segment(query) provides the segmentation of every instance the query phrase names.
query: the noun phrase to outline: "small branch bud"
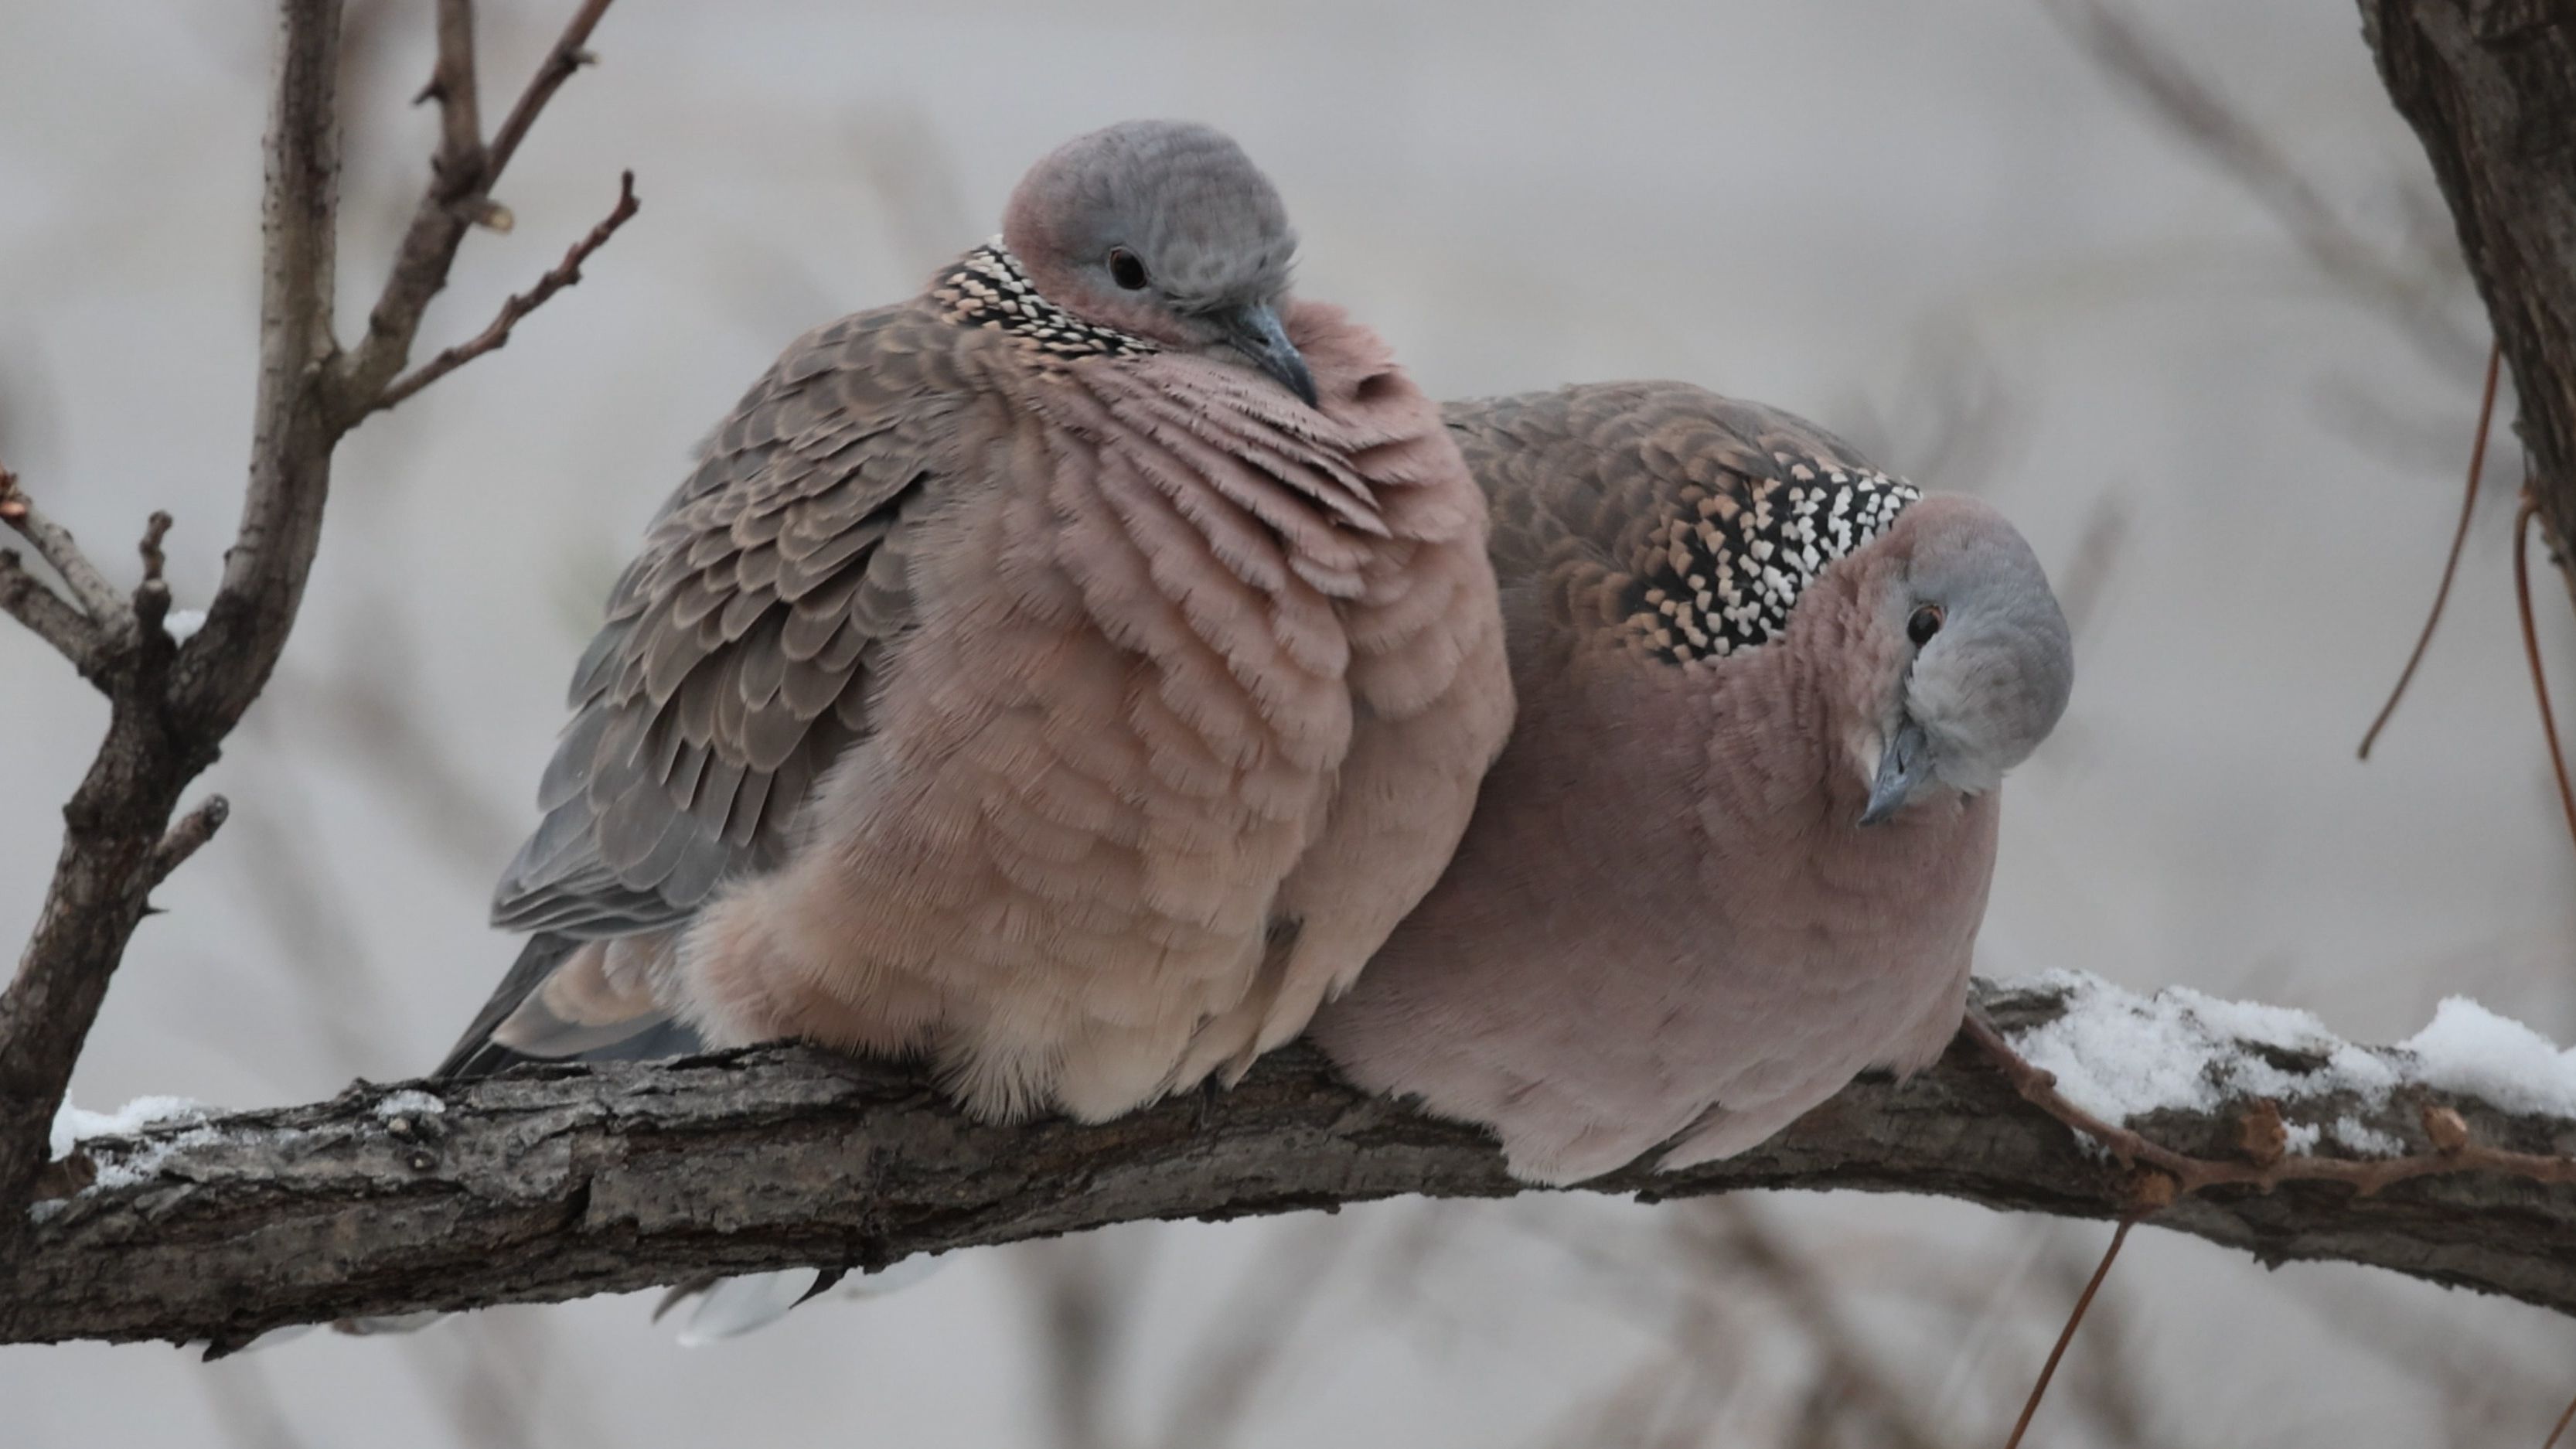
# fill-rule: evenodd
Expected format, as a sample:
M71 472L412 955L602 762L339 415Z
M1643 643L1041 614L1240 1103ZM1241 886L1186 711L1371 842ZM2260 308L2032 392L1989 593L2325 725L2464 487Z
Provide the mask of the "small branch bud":
M2469 1145L2470 1135L2466 1122L2457 1111L2446 1106L2431 1105L2424 1108L2421 1115L2422 1124L2427 1135L2439 1152L2446 1154L2458 1153Z
M207 843L229 818L229 802L223 795L210 795L197 807L172 825L155 848L147 872L146 887L156 886Z
M148 517L146 530L138 546L144 568L143 579L148 582L161 580L166 562L162 544L173 525L172 516L165 511L155 511Z
M2268 1167L2278 1163L2287 1151L2287 1130L2277 1103L2268 1098L2257 1100L2240 1121L2240 1146L2247 1158L2259 1166Z
M2171 1205L2178 1195L2178 1185L2174 1177L2163 1171L2151 1168L2137 1170L2130 1175L2125 1188L2125 1195L2131 1216L2140 1218L2152 1215Z

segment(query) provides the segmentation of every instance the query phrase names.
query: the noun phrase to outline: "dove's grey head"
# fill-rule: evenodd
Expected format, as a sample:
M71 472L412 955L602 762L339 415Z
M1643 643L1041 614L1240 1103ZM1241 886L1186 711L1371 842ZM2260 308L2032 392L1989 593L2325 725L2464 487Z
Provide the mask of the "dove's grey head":
M1863 627L1872 637L1861 655L1871 661L1861 713L1869 726L1861 757L1871 788L1861 824L1884 822L1931 783L1972 795L1992 790L2049 735L2068 702L2074 672L2068 626L2033 550L2011 524L1989 506L1967 497L1936 494L1910 506L1879 543L1862 587Z
M1043 296L1087 323L1131 333L1171 347L1236 353L1311 404L1316 400L1311 375L1280 322L1297 240L1277 192L1236 143L1213 128L1187 121L1128 121L1076 138L1038 162L1017 187L1006 210L1003 238Z

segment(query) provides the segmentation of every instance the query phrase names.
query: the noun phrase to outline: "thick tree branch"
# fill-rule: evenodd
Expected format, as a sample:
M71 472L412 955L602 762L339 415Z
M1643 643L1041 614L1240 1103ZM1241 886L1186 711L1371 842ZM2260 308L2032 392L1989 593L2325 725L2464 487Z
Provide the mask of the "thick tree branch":
M2532 465L2532 484L2552 552L2564 564L2576 532L2576 8L2543 0L2360 0L2364 27L2391 98L2419 135L2458 227L2462 247L2515 380L2521 433Z
M657 1064L528 1070L472 1084L360 1085L332 1102L166 1127L132 1139L91 1141L56 1168L65 1197L39 1204L31 1252L0 1271L0 1342L77 1338L207 1340L223 1351L282 1323L571 1297L789 1265L881 1266L912 1254L1071 1232L1128 1220L1273 1214L1406 1194L1486 1198L1520 1191L1481 1132L1427 1119L1345 1088L1309 1048L1267 1058L1237 1090L1089 1128L1055 1120L1003 1128L966 1121L915 1072L788 1047ZM1971 1043L1907 1084L1865 1079L1754 1154L1680 1175L1629 1169L1590 1188L1672 1198L1752 1188L1847 1188L1941 1194L2004 1209L2109 1219L2137 1209L2137 1177L2031 1106ZM2248 1250L2264 1261L2345 1259L2576 1312L2576 1189L2472 1171L2398 1183L2372 1195L2331 1183L2287 1180L2269 1192L2222 1185L2172 1200L2146 1221ZM2517 1115L2490 1103L2407 1088L2375 1105L2329 1096L2295 1103L2292 1115L2321 1122L2345 1116L2422 1149L2425 1106L2447 1107L2475 1142L2541 1155L2576 1145L2576 1121ZM2237 1158L2248 1099L2133 1124L2169 1149L2205 1159ZM1984 988L1994 1021L2027 1032L2067 1008L2061 987Z
M261 331L253 416L253 446L242 519L203 627L184 652L176 693L183 709L218 734L236 720L263 686L293 622L318 544L335 435L324 420L313 378L339 351L332 333L339 157L336 84L341 20L340 0L283 0L284 23L269 124L262 217Z
M22 1203L45 1162L48 1127L117 963L147 908L171 815L186 784L215 759L222 737L268 676L292 619L317 538L332 437L319 426L310 372L329 352L338 155L336 110L340 0L284 0L267 146L261 341L251 478L244 519L205 630L180 652L157 625L167 600L156 562L168 523L157 517L144 538L146 577L132 608L61 538L59 548L30 532L91 618L102 654L85 670L110 697L108 734L65 811L65 839L36 927L0 1005L0 1204ZM20 1236L14 1215L0 1226L0 1254ZM22 508L11 525L27 533L36 515Z

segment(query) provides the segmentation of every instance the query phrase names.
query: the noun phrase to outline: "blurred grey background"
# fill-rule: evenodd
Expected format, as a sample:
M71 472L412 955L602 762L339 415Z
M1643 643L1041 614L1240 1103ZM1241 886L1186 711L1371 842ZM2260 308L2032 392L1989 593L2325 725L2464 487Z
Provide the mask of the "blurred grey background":
M2419 149L2387 104L2342 0L2140 0L2141 49L2076 0L1573 4L715 4L624 0L502 187L516 230L471 238L423 350L466 337L605 211L632 166L645 210L511 345L365 428L342 449L323 559L282 673L204 785L232 796L234 823L163 891L113 990L74 1089L93 1108L152 1091L241 1106L307 1099L432 1063L511 954L482 924L488 883L525 826L568 672L608 582L695 440L793 333L910 293L937 263L987 234L1022 167L1072 133L1130 114L1191 115L1229 128L1273 174L1305 235L1301 287L1368 318L1441 396L1627 376L1677 376L1807 413L1926 483L1996 500L2040 548L2077 622L2081 681L2066 726L2014 783L1982 970L2003 976L2056 966L2303 1005L2351 1035L2403 1037L2451 992L2576 1035L2576 898L2513 631L2505 537L2520 454L2501 439L2446 631L2371 765L2351 755L2421 620L2456 508L2487 334ZM1956 1445L1998 1442L2106 1231L1923 1200L1794 1195L1655 1209L1577 1195L1215 1226L1157 1225L973 1256L896 1297L812 1306L758 1338L684 1352L639 1297L484 1313L403 1340L315 1337L209 1367L165 1347L0 1350L0 1436L13 1446L902 1444L912 1446ZM267 7L252 0L0 5L0 457L102 557L124 559L146 509L169 507L178 604L202 605L237 513L250 397ZM2348 1268L2282 1269L2151 1231L2133 1241L2039 1421L2048 1444L2536 1444L2576 1379L2576 1329L2544 1314ZM432 149L426 3L356 3L350 21L342 331L359 327ZM104 707L38 644L0 627L0 940L25 938ZM487 111L515 91L570 4L484 6ZM2567 609L2543 572L2544 646L2576 680Z

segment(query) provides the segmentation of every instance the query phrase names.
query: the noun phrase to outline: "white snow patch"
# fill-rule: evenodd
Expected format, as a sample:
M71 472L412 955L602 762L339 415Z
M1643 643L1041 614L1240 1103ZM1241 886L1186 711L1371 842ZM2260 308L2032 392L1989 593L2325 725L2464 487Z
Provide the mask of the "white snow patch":
M2059 1091L2078 1106L2117 1124L2162 1109L2209 1110L2230 1097L2298 1098L2345 1090L2378 1095L2397 1085L2398 1075L2385 1059L2333 1036L2316 1017L2304 1010L2224 1000L2176 986L2144 998L2078 973L2059 971L2037 977L2037 984L2067 992L2066 1014L2015 1039L2024 1057L2056 1076ZM2319 1072L2295 1072L2275 1066L2250 1047L2265 1047L2326 1060Z
M2576 1118L2576 1050L2563 1050L2533 1029L2460 996L2443 1000L2430 1024L2406 1042L2377 1050L2340 1040L2309 1012L2264 1004L2231 1002L2176 986L2143 997L2079 973L2056 970L2036 978L2032 984L2065 993L2066 1011L2056 1020L2017 1036L2014 1043L2028 1060L2053 1074L2067 1100L2111 1122L2123 1124L2159 1110L2210 1111L2231 1100L2265 1096L2288 1105L2349 1093L2361 1106L2328 1124L2288 1123L2289 1150L2305 1152L2327 1139L2358 1155L2395 1157L2408 1150L2403 1140L2366 1120L2400 1086L2416 1085L2475 1098L2507 1111ZM2267 1060L2267 1052L2323 1062L2316 1070L2290 1070Z
M172 609L164 616L163 629L171 640L183 643L199 631L207 620L203 610L183 609Z
M2285 1147L2288 1152L2294 1154L2311 1154L2321 1140L2324 1129L2316 1124L2284 1123Z
M122 1187L149 1180L171 1156L184 1150L209 1145L222 1139L223 1133L205 1124L219 1109L188 1099L171 1096L147 1096L134 1099L111 1113L84 1111L66 1100L57 1112L48 1134L51 1156L65 1158L83 1142L108 1137L132 1138L151 1128L185 1124L190 1129L147 1144L132 1153L99 1160L95 1176L83 1193ZM33 1220L42 1223L61 1211L65 1204L63 1199L48 1199L32 1204L28 1212Z
M2451 996L2440 1003L2430 1024L2399 1047L2415 1056L2414 1078L2432 1087L2474 1096L2511 1111L2576 1117L2576 1051L2562 1051L2532 1028L2496 1014L2467 997Z
M203 1122L215 1109L186 1098L156 1095L135 1098L112 1112L101 1113L79 1109L66 1097L53 1119L49 1135L50 1156L57 1159L67 1156L81 1140L103 1137L131 1137L152 1126L173 1123Z
M2369 1125L2355 1115L2344 1115L2331 1124L2330 1131L2335 1140L2348 1149L2364 1156L2393 1157L2404 1155L2405 1145L2392 1135Z
M398 1118L442 1115L446 1107L444 1101L431 1093L415 1089L404 1089L388 1093L375 1107L375 1115L381 1120L389 1122Z

